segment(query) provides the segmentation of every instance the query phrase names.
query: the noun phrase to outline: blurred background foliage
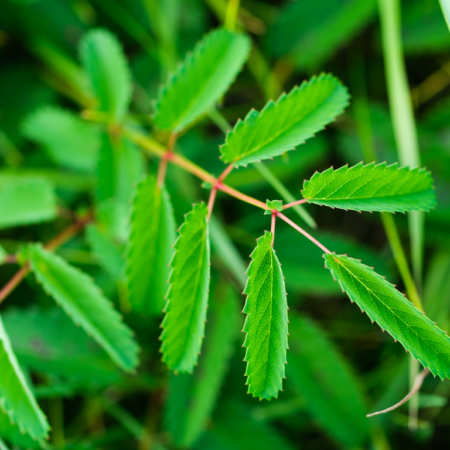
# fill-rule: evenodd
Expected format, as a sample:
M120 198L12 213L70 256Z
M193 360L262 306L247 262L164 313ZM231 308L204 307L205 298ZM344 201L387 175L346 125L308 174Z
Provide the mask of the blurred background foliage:
M157 162L144 156L134 145L124 140L115 176L98 173L97 164L103 146L100 128L82 121L78 112L91 106L77 48L82 35L92 28L108 28L121 42L131 68L133 87L130 121L149 127L158 87L187 51L210 29L223 25L227 12L227 0L2 0L0 4L0 191L11 178L41 180L27 189L29 205L46 198L46 188L57 190L57 206L48 199L49 218L56 207L59 213L55 221L9 228L10 203L2 195L0 245L12 255L27 241L47 241L69 224L75 212L84 212L97 203L95 224L57 250L58 254L90 275L125 316L142 348L141 364L136 375L127 377L119 372L103 351L62 313L30 277L0 307L4 323L21 364L52 427L50 448L87 449L139 448L146 449L190 448L207 450L372 448L377 449L448 448L450 382L427 377L419 398L418 430L408 429L408 406L367 421L364 414L391 406L408 392L408 359L403 349L351 304L331 278L316 247L284 224L277 225L276 248L286 280L291 319L287 375L279 400L261 403L245 393L242 340L244 272L257 237L270 226L270 217L220 193L212 226L213 288L205 341L199 366L194 375L170 375L160 360L158 336L160 317L140 317L128 312L122 260L127 238L127 218L134 187L146 171L156 172ZM236 27L252 36L253 48L248 62L218 108L230 124L316 73L332 72L349 88L353 104L333 125L297 150L265 164L297 199L304 179L324 169L368 160L367 148L375 153L378 161L396 162L398 157L387 97L377 0L241 1ZM450 35L437 0L403 0L402 5L402 35L410 92L416 120L422 164L433 172L439 205L426 218L424 277L421 293L427 314L447 331L450 325ZM330 250L360 258L404 290L379 216L307 206L319 228L314 233ZM225 139L212 113L178 140L177 150L217 176L222 170L218 147ZM192 203L209 197L196 178L170 165L167 180L178 227ZM255 164L232 172L227 183L263 201L280 197ZM394 216L406 249L410 248L406 218L402 215ZM6 284L17 268L7 263L0 270L1 285ZM29 447L13 439L11 448Z

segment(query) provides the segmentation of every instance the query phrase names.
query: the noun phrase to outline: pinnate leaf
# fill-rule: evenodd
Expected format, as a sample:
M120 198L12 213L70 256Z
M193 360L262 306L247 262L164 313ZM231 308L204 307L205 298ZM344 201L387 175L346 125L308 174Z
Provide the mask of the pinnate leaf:
M132 331L122 322L122 318L93 282L86 274L71 266L64 260L58 256L47 251L40 244L34 244L29 247L27 252L31 269L40 283L46 291L58 303L77 325L81 326L109 355L124 371L131 371L136 367L138 360L138 347L132 337Z
M369 430L363 396L360 390L358 381L348 364L334 347L332 343L313 321L307 318L290 315L289 333L290 351L288 356L287 379L298 391L301 397L305 399L307 408L311 414L330 435L345 448L358 448L362 446L367 438Z
M168 399L166 417L167 427L177 445L181 447L190 447L197 439L206 426L220 392L221 387L225 377L227 366L232 350L232 343L238 334L240 318L238 302L234 291L219 283L214 290L206 328L205 350L201 354L198 365L193 374L172 374L170 381L170 395Z
M54 219L57 214L57 201L53 187L47 179L38 177L26 177L10 175L2 175L0 178L0 210L4 212L0 217L0 229L21 225L37 223Z
M426 211L435 207L436 201L431 173L423 169L415 169L411 170L407 167L399 168L397 164L388 166L384 163L377 165L372 163L365 166L361 163L350 168L344 166L337 170L331 168L321 173L315 173L310 181L305 181L302 195L311 203L348 210L365 211L397 212L414 211Z
M21 433L25 433L35 440L42 440L48 437L49 425L44 415L32 394L13 352L9 338L0 319L0 365L1 369L0 384L0 416L7 415L10 422L18 427ZM4 417L0 419L0 424L8 419ZM0 425L0 430L4 427Z
M244 345L247 349L245 359L247 366L246 374L249 394L262 399L278 398L278 391L282 389L282 380L285 375L286 351L288 344L288 333L287 302L284 279L278 259L272 247L272 233L266 232L264 236L258 239L256 248L251 255L252 259L247 272L248 280L244 293L248 295L243 311L247 316L243 331L247 333Z
M222 160L227 163L232 163L236 166L240 166L277 156L289 150L293 150L297 146L313 136L336 118L337 115L341 114L348 103L348 93L346 88L334 77L328 74L323 74L318 77L313 77L299 87L294 87L289 94L282 94L276 102L270 100L261 112L252 109L243 121L239 120L232 131L227 134L226 141L221 148Z
M100 146L100 139L98 129L93 125L85 122L81 118L70 112L54 106L45 106L33 112L27 117L22 125L22 131L26 137L44 146L51 157L60 165L75 169L86 171L92 171L95 167L97 159L97 153Z
M166 294L168 289L169 263L173 253L172 246L175 240L175 225L172 207L169 197L165 188L160 189L157 185L156 178L150 175L138 185L134 201L131 222L131 228L130 243L127 258L127 275L129 298L132 309L143 314L160 314L164 307Z
M408 351L435 375L439 375L441 379L450 378L450 338L410 302L406 298L381 276L377 274L370 268L364 265L359 261L342 255L324 254L326 266L332 273L333 277L337 280L352 302L356 302L364 313L365 311L370 319L377 322L383 330L387 330Z
M160 90L159 97L156 104L155 123L160 129L166 130L179 131L183 129L213 106L227 90L242 67L248 55L250 48L250 42L248 38L241 34L222 29L211 32L198 44L192 53L187 55L184 61L169 78L165 86Z
M210 250L207 217L208 210L205 204L201 203L194 206L192 211L186 215L186 219L179 231L180 235L175 244L175 253L171 262L172 272L170 276L170 285L164 319L162 325L163 331L161 336L163 360L172 370L192 373L201 348L205 325L210 273Z
M119 121L126 113L131 96L132 87L131 82L131 76L128 65L120 44L113 34L100 28L89 32L84 36L80 43L80 54L84 69L89 80L91 92L98 102L98 110L107 113L111 122Z

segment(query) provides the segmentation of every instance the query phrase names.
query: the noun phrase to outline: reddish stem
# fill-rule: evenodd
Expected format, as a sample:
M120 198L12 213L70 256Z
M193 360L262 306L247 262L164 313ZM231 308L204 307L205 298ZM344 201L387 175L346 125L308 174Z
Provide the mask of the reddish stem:
M277 214L274 212L272 212L271 219L271 224L272 242L272 248L274 245L275 232L276 218Z
M168 161L172 159L177 138L177 133L172 133L169 138L167 149L166 153L162 157L158 167L157 184L160 189L164 184L166 173L167 171Z
M307 202L307 199L303 199L290 203L283 205L283 209L287 209L297 205L299 205Z
M89 214L86 216L81 218L76 222L71 225L50 241L44 246L48 250L54 250L82 230L87 224L93 220L93 214ZM29 262L22 266L9 281L0 291L0 303L16 288L29 272Z
M310 235L300 227L285 216L281 213L279 212L275 212L275 214L302 234L325 252L329 254L331 254L331 252L318 241Z
M212 212L215 200L218 187L226 177L233 169L234 168L233 164L231 164L227 166L227 167L221 174L217 179L212 188L211 191L208 203L208 212L207 221L209 222Z
M220 183L219 182L216 186L218 190L220 190L228 194L245 202L253 205L262 209L267 210L269 209L266 204L258 200L244 194L224 184Z

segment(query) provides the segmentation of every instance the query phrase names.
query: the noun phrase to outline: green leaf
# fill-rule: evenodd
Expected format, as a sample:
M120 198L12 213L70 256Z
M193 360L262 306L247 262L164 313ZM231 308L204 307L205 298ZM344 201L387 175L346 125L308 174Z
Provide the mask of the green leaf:
M244 64L250 49L250 40L244 35L221 29L211 32L202 41L198 43L192 54L188 54L183 62L169 78L164 87L160 90L158 99L156 104L155 123L160 129L177 132L185 128L214 105L227 90Z
M377 0L321 0L316 2L312 1L304 1L286 2L277 19L269 33L266 41L267 45L277 58L281 57L288 58L298 67L310 70L321 65L331 56L335 56L340 48L344 48L346 43L365 27L377 13Z
M286 350L288 346L288 330L287 303L284 280L280 264L271 245L273 235L267 231L264 236L258 239L256 248L251 255L252 259L247 272L248 280L244 293L248 295L243 311L247 316L243 331L247 333L244 345L247 349L245 359L247 366L246 374L249 393L256 397L269 400L273 397L278 398L278 391L282 389L282 380L285 376Z
M19 448L28 449L26 450L33 449L40 450L45 446L45 441L41 440L37 441L32 438L27 434L23 434L20 428L15 424L11 422L9 416L0 409L0 436L7 441L12 444L16 444Z
M271 210L267 210L263 213L266 215L270 215L272 214L272 210L275 210L280 212L283 211L283 201L279 200L274 200L272 201L266 200L266 203L267 207Z
M120 44L115 37L109 31L101 29L97 29L91 31L84 35L80 43L80 56L86 73L90 83L90 88L91 92L98 102L98 110L107 113L111 122L116 122L122 119L127 110L132 91L131 76L127 62Z
M25 433L35 440L40 440L48 438L49 426L45 417L32 394L13 352L8 336L0 318L0 365L1 369L0 384L0 408L8 417L10 422L17 425L23 435Z
M4 212L0 218L0 229L22 225L37 223L54 219L57 214L57 200L51 183L46 178L9 175L0 175L0 210Z
M172 207L169 197L165 188L161 189L157 186L156 177L150 175L138 185L134 201L131 219L131 230L127 260L127 275L129 298L132 309L142 314L160 314L164 308L166 295L168 288L167 282L170 274L169 264L173 253L172 245L175 241L175 224Z
M166 416L167 428L171 434L177 446L186 447L191 447L205 428L213 410L225 377L228 361L231 355L233 342L238 335L240 314L238 303L235 292L231 288L219 283L213 291L211 306L206 327L205 351L203 351L193 375L187 374L171 374L170 385L170 395L168 399Z
M186 215L186 219L179 231L180 235L175 244L175 253L171 262L172 272L170 278L170 285L164 319L162 325L163 331L161 336L163 360L170 368L176 371L192 373L201 348L205 325L210 273L210 250L207 219L208 210L205 204L201 203L194 206L192 211Z
M28 249L28 255L31 269L40 283L48 294L58 303L77 325L81 326L94 340L98 342L115 362L125 371L132 371L138 363L138 347L132 337L132 331L122 322L122 318L93 282L91 278L82 272L69 265L60 257L47 251L38 244L33 244Z
M305 181L302 195L311 203L348 210L365 211L397 212L414 211L427 211L436 206L436 200L431 173L423 169L415 169L411 170L407 167L399 168L397 163L389 166L384 163L377 165L372 163L365 166L361 163L350 168L344 166L335 171L332 167L321 173L316 172L309 181Z
M261 112L252 109L243 121L239 120L232 131L228 133L225 144L221 148L222 158L225 163L233 163L236 167L274 157L294 148L313 136L331 122L341 113L347 105L349 96L346 88L334 77L328 74L322 74L318 77L314 77L300 86L293 88L288 95L282 94L276 102L270 100Z
M9 450L2 440L0 438L0 450Z
M30 114L25 120L22 126L22 132L28 138L44 146L48 152L50 156L57 164L74 169L86 171L93 171L97 161L97 153L100 146L100 141L98 129L94 125L84 122L82 119L70 112L55 106L44 106Z
M408 351L435 375L439 375L442 379L446 377L450 379L450 338L420 311L389 283L385 279L357 260L341 255L325 254L326 267L332 272L333 277L337 280L352 302L356 302L364 313L365 311L370 319L377 322L383 330L387 330Z
M3 316L4 326L10 338L13 349L21 365L28 367L41 373L51 374L73 380L82 385L109 385L117 382L120 374L114 364L105 352L80 328L75 325L59 308L43 309L32 307L25 309L8 309Z
M306 405L311 414L331 436L345 448L362 448L364 443L368 439L369 430L364 401L359 387L359 383L348 364L334 347L333 343L325 336L324 332L317 327L312 320L290 315L289 337L290 347L287 369L287 379L297 390L306 401Z
M98 225L91 225L86 228L86 233L87 239L99 263L107 273L109 273L114 280L118 280L121 278L124 264L122 255L123 251L122 246L118 245L111 234L106 227L96 224Z

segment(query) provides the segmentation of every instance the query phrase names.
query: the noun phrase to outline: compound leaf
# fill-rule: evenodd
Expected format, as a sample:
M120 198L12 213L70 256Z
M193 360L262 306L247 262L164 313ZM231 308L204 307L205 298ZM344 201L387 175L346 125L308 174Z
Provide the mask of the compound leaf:
M111 122L115 122L120 121L126 112L131 96L132 89L131 76L127 62L120 44L114 35L106 30L101 29L97 29L89 32L82 38L79 49L82 62L90 84L90 88L91 92L98 102L98 110L107 113Z
M294 87L288 95L282 94L276 102L270 100L261 112L251 109L244 121L239 120L232 131L227 134L226 141L221 148L222 160L227 163L233 163L236 167L280 155L309 139L331 122L341 113L347 105L349 96L346 88L334 77L328 74L322 74L318 77L313 77L299 87Z
M170 285L164 319L162 323L163 332L161 336L163 360L171 369L181 372L192 372L197 361L201 346L204 333L207 307L210 272L210 250L207 217L208 210L205 204L201 203L194 206L192 211L186 215L186 219L179 231L180 235L175 244L175 253L171 262L172 272L170 278Z
M388 166L384 163L377 165L372 163L365 166L361 163L350 168L344 166L337 170L331 168L321 173L316 172L309 181L305 181L302 195L311 203L348 210L365 211L397 212L414 211L426 211L435 207L436 201L431 174L424 169L416 169L410 170L409 167L398 168L398 163Z
M160 314L163 310L168 287L167 282L170 272L169 263L173 253L172 246L175 240L175 224L172 207L168 194L165 188L160 189L157 185L156 178L150 175L138 185L134 201L131 219L131 228L130 243L127 258L127 275L129 298L132 309L144 314Z
M0 386L0 403L1 415L6 414L10 422L18 427L21 433L25 433L35 440L41 440L47 438L49 431L49 425L44 415L32 394L13 352L9 338L0 319L0 365L1 369ZM0 423L7 419L4 417ZM0 425L0 429L4 428Z
M398 291L382 277L359 261L342 255L330 254L324 254L326 266L332 273L333 277L337 280L352 302L356 302L364 313L365 311L370 319L377 322L383 330L387 330L408 351L435 375L439 375L440 378L450 378L450 338Z
M262 399L278 398L278 391L282 389L282 380L285 375L286 354L288 330L287 303L284 279L280 264L271 244L273 235L267 231L264 236L258 239L256 248L251 255L252 259L247 272L248 280L244 293L248 295L243 311L247 316L243 331L247 333L244 345L247 349L245 359L247 366L246 374L249 394Z
M359 388L359 383L348 364L334 347L332 343L312 320L290 315L289 332L290 349L287 368L287 379L298 391L301 397L305 399L307 408L311 414L331 436L345 448L361 448L368 437L368 423L365 416L366 411L363 397Z
M183 129L204 113L217 102L230 86L247 58L250 48L250 40L244 35L222 29L211 32L202 41L198 43L192 54L188 54L183 62L169 78L165 86L161 88L156 105L155 123L160 129L178 131Z
M47 251L40 244L33 244L28 249L28 255L31 269L40 283L46 291L58 303L77 325L81 326L109 355L124 371L132 371L138 363L138 347L132 337L132 331L122 322L122 318L112 305L104 296L99 289L87 275L70 265L60 257Z
M239 324L240 313L235 291L219 283L214 290L206 328L206 334L205 349L200 356L198 365L192 375L186 374L171 375L170 384L170 395L168 399L166 416L167 426L176 444L181 447L191 447L205 428L214 407L226 374L227 364L232 351L232 344L237 335Z
M22 132L28 138L44 146L52 159L60 165L75 169L86 171L92 171L95 167L97 159L97 153L100 146L99 130L91 124L84 122L81 118L70 112L54 106L44 106L30 114L25 120L22 126Z
M21 225L37 223L54 219L57 214L57 201L53 187L49 181L45 178L26 176L0 175L0 210L4 212L0 217L0 229Z
M4 327L8 333L14 351L21 365L40 372L67 378L77 382L82 386L91 385L107 385L116 383L119 379L120 373L106 353L80 328L75 325L60 308L43 309L35 307L24 309L8 309L3 316Z

